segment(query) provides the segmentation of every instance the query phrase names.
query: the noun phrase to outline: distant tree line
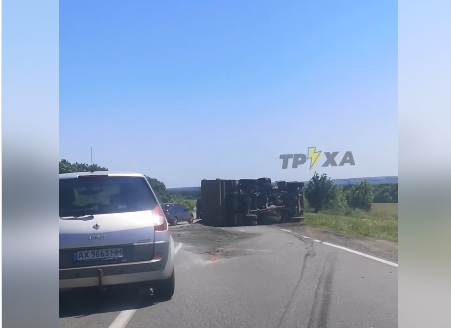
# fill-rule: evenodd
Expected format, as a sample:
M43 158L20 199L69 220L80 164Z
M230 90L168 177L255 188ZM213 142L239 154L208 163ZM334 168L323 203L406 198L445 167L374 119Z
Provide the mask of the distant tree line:
M313 212L317 212L327 210L332 210L337 211L351 209L358 209L366 211L370 210L373 203L398 203L398 183L388 184L371 184L366 180L354 185L346 185L342 186L334 184L330 177L325 174L319 175L316 171L314 175L310 180L305 188L305 196L309 205Z
M77 163L79 162L71 163L63 158L59 163L59 172L60 174L64 173L79 172L102 171L108 171L108 169L104 167L99 166L96 164L89 165L85 163Z
M398 183L387 183L385 184L370 184L371 186L373 196L372 203L398 203ZM199 198L201 195L200 188L193 190L170 190L171 195L176 195L181 198L192 200ZM330 184L334 186L335 194L339 191L343 191L343 196L348 192L350 192L352 188L357 185L335 185L331 179L327 178L327 184ZM306 190L307 186L303 189Z
M398 203L398 183L393 183L391 184L381 184L373 185L374 191L374 197L373 202L376 203Z
M170 194L178 197L183 199L192 200L196 200L201 197L201 194L200 187L196 190L192 190L188 191L182 190L170 190Z
M373 203L398 203L398 183L387 183L383 184L372 184L373 196ZM354 185L343 185L342 188L344 192L350 190Z
M169 193L164 183L154 178L152 178L146 175L145 176L155 193L160 203L173 202L177 202L192 210L194 205L182 196ZM100 166L96 164L90 165L83 163L77 163L79 162L71 163L63 158L59 163L59 173L61 174L65 173L78 172L105 171L108 171L108 168Z
M398 184L371 184L367 181L363 181L355 185L335 185L330 177L325 174L320 175L316 172L304 188L304 194L310 208L313 212L317 212L327 210L335 210L358 209L367 211L371 210L371 203L398 203ZM153 189L159 201L163 203L170 202L180 203L192 210L194 200L200 197L200 190L169 192L164 183L154 178L146 176L146 178ZM64 159L59 162L59 173L99 171L108 171L108 168L102 167L96 164L89 165L84 163L71 163Z

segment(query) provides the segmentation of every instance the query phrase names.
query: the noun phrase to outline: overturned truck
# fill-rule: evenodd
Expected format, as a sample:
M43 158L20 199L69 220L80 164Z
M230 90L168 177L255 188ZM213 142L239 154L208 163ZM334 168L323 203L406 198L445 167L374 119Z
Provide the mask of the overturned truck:
M304 204L303 189L304 183L295 181L291 182L279 181L273 184L269 178L262 178L258 179L224 180L221 179L201 181L201 197L197 202L197 218L202 220L202 224L219 227L227 227L247 225L267 224L279 222L301 222L304 218Z

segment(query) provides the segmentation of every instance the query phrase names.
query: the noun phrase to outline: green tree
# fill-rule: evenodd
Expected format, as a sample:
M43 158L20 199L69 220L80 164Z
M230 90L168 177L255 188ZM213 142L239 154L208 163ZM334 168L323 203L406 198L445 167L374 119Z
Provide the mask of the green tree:
M398 183L394 184L392 184L391 191L391 197L394 203L398 203Z
M346 197L347 191L344 191L342 186L333 186L332 192L333 196L328 205L326 205L326 208L331 210L338 211L342 211L346 209L348 204L347 202L347 198Z
M392 184L384 184L374 185L373 188L374 199L373 200L374 203L397 203L398 201L398 186L397 182Z
M108 171L108 168L102 167L96 164L89 165L85 163L77 163L79 162L71 163L63 158L59 163L59 173L61 174L75 172L81 172L102 171Z
M149 176L145 176L155 193L158 199L161 203L171 202L171 197L168 192L164 183L154 178L150 178Z
M187 209L191 211L195 210L194 209L194 207L193 203L185 199L186 200L182 200L181 204Z
M59 163L59 174L62 174L74 172L74 169L71 163L64 159L62 159Z
M59 172L60 174L76 172L106 171L108 171L108 168L103 167L96 164L90 165L83 163L77 163L79 162L71 163L63 158L59 163ZM145 176L154 191L157 197L160 202L171 202L172 197L168 192L164 183L154 178L149 178L151 177Z
M192 201L191 203L188 199L178 196L174 196L171 201L171 202L183 205L185 208L191 211L193 211L194 210L194 206Z
M348 203L351 208L356 209L361 209L367 211L371 210L371 206L374 198L373 193L373 188L371 184L367 181L363 181L358 184L352 187L348 194Z
M320 177L316 171L314 175L310 180L307 185L306 190L306 198L310 206L313 210L316 213L327 208L333 202L335 194L333 181L325 174L323 174Z

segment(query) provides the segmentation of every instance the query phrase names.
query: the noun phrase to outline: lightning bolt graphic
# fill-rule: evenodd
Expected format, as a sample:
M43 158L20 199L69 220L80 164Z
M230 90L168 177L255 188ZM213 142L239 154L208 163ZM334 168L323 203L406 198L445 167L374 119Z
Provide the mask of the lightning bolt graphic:
M322 151L317 152L316 147L309 147L308 150L309 157L308 157L310 161L310 170L312 170L314 168L322 154Z

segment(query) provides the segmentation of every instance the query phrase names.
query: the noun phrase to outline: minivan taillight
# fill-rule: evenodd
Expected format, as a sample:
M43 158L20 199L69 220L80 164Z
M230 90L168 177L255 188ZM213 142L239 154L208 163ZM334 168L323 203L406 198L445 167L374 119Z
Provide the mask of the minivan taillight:
M152 210L153 221L154 223L154 228L155 232L163 232L168 231L168 223L164 214L159 205L157 205L154 210Z

